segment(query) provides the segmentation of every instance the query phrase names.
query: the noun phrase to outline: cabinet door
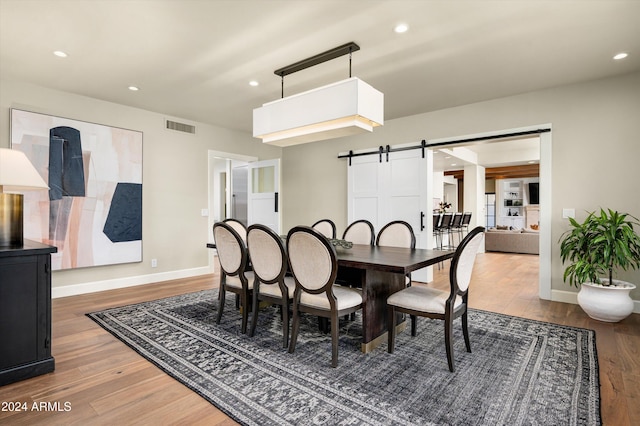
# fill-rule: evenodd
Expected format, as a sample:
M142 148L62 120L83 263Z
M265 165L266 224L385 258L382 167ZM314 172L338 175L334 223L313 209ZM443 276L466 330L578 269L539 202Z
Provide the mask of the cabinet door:
M37 360L39 352L38 330L39 326L38 309L38 275L39 271L37 256L22 256L0 259L0 343L0 369L28 363Z

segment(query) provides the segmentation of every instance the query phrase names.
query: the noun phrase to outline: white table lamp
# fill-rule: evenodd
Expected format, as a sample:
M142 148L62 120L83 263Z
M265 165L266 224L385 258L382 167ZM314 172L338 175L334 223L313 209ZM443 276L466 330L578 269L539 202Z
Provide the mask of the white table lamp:
M0 148L0 247L23 247L23 210L24 196L20 192L37 189L48 189L47 185L23 152L16 150Z

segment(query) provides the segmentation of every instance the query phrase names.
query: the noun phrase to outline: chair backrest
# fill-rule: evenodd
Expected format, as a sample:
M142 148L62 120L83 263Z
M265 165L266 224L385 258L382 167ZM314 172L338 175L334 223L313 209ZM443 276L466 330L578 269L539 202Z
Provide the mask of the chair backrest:
M450 213L444 213L442 216L442 218L440 228L445 229L450 227L452 222L453 215Z
M312 228L318 231L327 238L336 239L336 227L333 221L329 219L322 219L313 224Z
M266 226L259 224L250 225L247 232L247 246L251 257L251 261L254 274L259 278L261 282L268 284L279 282L285 275L287 268L287 259L284 247L281 239L273 230Z
M442 215L439 213L434 213L433 216L433 229L436 230L438 229L441 223Z
M472 212L465 212L463 215L462 221L462 225L469 225L471 220L472 214Z
M216 222L213 227L213 233L219 260L222 269L225 274L233 276L237 275L245 269L247 260L245 244L239 234L228 224L224 222Z
M452 220L451 225L451 227L455 228L459 228L461 226L463 217L462 213L455 213Z
M349 241L355 244L374 245L375 241L375 233L373 225L369 221L365 220L358 220L351 223L346 229L343 234L342 239Z
M227 224L233 228L238 234L246 245L247 228L243 223L236 219L230 218L226 219L222 221Z
M296 226L289 231L287 238L287 250L290 268L297 285L307 292L316 294L326 291L334 284L337 273L337 262L335 249L321 233L312 228L304 226Z
M414 232L410 224L404 221L398 221L400 220L390 222L383 227L378 234L376 241L376 245L381 246L415 248L416 240Z
M470 231L461 242L458 246L451 263L450 272L451 291L457 293L465 293L468 289L475 260L477 254L481 243L484 237L484 232L485 228L479 226Z

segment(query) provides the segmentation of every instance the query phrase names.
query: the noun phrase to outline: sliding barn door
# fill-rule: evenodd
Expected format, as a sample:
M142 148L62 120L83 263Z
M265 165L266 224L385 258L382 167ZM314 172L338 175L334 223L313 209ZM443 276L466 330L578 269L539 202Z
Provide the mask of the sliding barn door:
M427 200L428 158L422 158L422 149L391 152L381 155L369 155L351 158L351 165L347 165L348 169L348 223L361 219L370 220L377 233L388 221L403 220L411 225L416 236L416 248L428 248L429 241L427 232L432 232L427 223L432 217ZM411 276L418 281L427 281L431 278L427 272L417 271Z
M352 158L351 164L348 168L348 222L364 219L370 221L373 225L377 233L383 224L384 219L383 204L380 199L384 196L384 181L386 177L385 173L386 169L379 162L378 156L374 155L368 155L366 156Z

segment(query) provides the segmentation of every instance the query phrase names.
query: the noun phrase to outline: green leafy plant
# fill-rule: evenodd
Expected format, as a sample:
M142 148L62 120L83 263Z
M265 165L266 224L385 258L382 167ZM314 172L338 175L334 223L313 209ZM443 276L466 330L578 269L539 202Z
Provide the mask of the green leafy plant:
M560 247L562 262L571 262L564 272L563 279L576 287L585 282L599 283L599 276L607 275L608 279L602 281L602 285L607 286L612 284L614 269L620 268L624 270L640 268L640 236L633 227L640 228L640 224L636 217L609 209L606 211L601 208L599 214L591 211L582 224L570 217L571 228L562 235Z

